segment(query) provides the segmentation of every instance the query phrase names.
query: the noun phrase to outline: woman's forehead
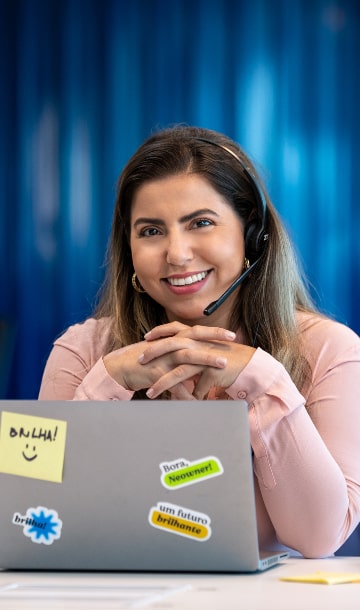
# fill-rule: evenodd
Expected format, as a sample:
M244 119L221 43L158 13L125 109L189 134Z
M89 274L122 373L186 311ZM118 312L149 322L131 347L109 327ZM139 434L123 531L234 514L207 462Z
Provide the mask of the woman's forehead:
M135 217L139 215L148 214L175 213L179 217L190 214L196 209L207 209L216 211L225 205L229 208L229 203L210 183L207 179L198 174L181 174L144 183L134 194L131 207L131 221L133 222Z

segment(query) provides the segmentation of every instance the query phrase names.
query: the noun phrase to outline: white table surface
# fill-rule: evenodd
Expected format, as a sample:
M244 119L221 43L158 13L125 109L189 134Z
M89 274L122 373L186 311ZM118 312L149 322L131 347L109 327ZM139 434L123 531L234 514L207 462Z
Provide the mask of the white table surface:
M321 571L360 574L360 557L336 557L322 560L289 559L264 573L248 574L194 574L98 573L88 573L22 572L0 571L0 609L21 610L35 609L98 610L140 608L156 608L164 610L317 610L360 610L360 583L336 584L331 585L287 582L280 581L280 577L301 575Z

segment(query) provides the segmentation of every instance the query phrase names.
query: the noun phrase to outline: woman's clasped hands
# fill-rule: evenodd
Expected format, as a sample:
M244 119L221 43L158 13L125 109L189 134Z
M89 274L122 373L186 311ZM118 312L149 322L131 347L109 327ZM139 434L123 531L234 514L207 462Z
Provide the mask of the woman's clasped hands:
M172 322L156 327L146 334L143 341L128 347L124 350L117 350L104 357L105 366L112 377L126 389L135 391L146 388L148 398L155 398L166 391L170 391L173 398L188 400L203 400L211 388L227 388L231 386L252 357L256 349L235 342L235 333L221 327L188 326L179 322Z

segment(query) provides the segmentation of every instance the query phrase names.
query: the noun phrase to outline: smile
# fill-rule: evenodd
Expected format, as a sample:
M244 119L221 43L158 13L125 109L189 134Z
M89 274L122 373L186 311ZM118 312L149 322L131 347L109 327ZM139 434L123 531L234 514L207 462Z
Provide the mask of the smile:
M37 454L33 455L32 457L28 457L23 451L22 453L23 457L28 461L32 461L37 458Z
M179 286L190 285L201 281L207 276L209 272L207 271L205 272L201 272L196 274L181 278L167 278L168 283L169 283L173 286Z

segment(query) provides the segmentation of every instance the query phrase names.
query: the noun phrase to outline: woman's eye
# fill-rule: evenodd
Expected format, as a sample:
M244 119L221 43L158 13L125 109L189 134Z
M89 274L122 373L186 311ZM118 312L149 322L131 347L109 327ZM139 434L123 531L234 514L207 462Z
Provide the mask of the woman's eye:
M150 237L156 235L157 235L160 233L158 229L154 227L149 227L142 230L141 229L140 235L146 237Z
M213 224L214 223L210 220L205 218L200 218L202 219L196 219L193 224L196 228L200 227L198 228L209 226Z

